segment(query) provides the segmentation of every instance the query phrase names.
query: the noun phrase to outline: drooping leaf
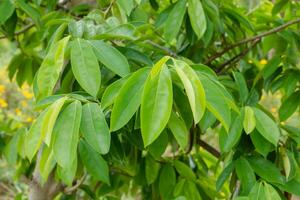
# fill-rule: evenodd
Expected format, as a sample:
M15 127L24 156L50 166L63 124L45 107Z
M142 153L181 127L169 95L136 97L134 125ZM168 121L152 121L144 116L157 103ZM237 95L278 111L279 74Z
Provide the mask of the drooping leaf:
M98 104L94 103L86 103L82 108L82 116L81 120L80 131L82 132L83 136L89 145L96 151L101 154L105 154L109 151L110 145L111 136L110 135L109 128L105 119L105 117L102 110Z
M82 111L82 107L79 101L76 100L70 104L62 111L57 120L55 126L53 130L53 150L55 159L59 165L63 168L68 168L77 155L77 146L79 135L79 130L81 118Z
M107 184L110 184L109 174L109 170L108 166L106 162L101 156L99 153L98 153L83 140L82 139L79 143L79 149L80 157L83 163L87 170L91 175L94 178L99 181L102 181Z
M191 109L193 113L195 124L197 124L200 120L204 113L206 105L205 94L205 92L201 82L192 68L188 66L185 62L178 60L173 60L175 69L183 84L188 97Z
M186 10L186 0L178 0L175 5L172 9L166 21L164 29L164 34L165 38L169 41L171 41L176 37L180 30L181 26Z
M192 27L198 38L199 40L203 36L205 32L207 27L206 23L206 19L204 11L202 5L201 1L197 0L188 0L188 12L190 19Z
M50 106L47 110L43 119L43 121L41 127L41 132L43 141L49 146L51 141L52 133L55 123L60 111L64 104L67 99L67 97L62 97L64 98L59 99Z
M197 180L196 179L196 176L190 167L188 166L184 163L178 160L177 159L174 163L174 165L177 171L180 175L188 180L193 181Z
M144 87L144 84L147 78L149 70L148 68L142 68L131 75L121 88L115 100L111 115L110 130L115 131L121 128L131 119L134 114L138 109L140 105L141 101L142 92Z
M275 149L275 146L267 140L256 130L254 130L250 135L252 142L257 152L264 156L265 158L267 155L267 154Z
M248 134L250 133L255 129L256 123L254 112L252 108L248 106L245 106L244 109L244 113L243 126L246 133Z
M172 90L172 83L170 73L165 63L169 59L168 57L164 57L154 65L146 81L143 91L141 105L141 129L144 145L147 146L153 142L161 133L167 124L171 113L173 99Z
M98 60L102 63L109 69L118 75L122 77L123 77L130 73L130 68L127 60L125 56L120 53L117 49L110 45L102 41L98 40L91 40L93 41L89 41L89 42L93 48L96 56Z
M36 81L38 90L37 99L39 100L52 94L54 88L58 80L61 71L63 67L64 61L65 51L70 37L68 36L60 40L50 48L48 53L44 59L38 72Z
M219 191L220 191L220 190L224 184L231 174L235 167L234 163L232 162L227 165L219 176L216 182L216 190Z
M176 176L174 168L169 164L167 164L163 166L160 172L159 181L159 191L161 195L164 199L169 199L172 195L172 193L176 183Z
M71 44L71 60L72 70L75 77L78 82L83 89L93 96L96 97L98 93L100 87L101 81L101 74L99 65L96 57L92 48L88 42L82 39L76 38Z
M236 171L238 177L241 182L242 192L243 195L247 195L248 194L255 183L256 182L256 178L254 172L249 163L244 157L241 157L235 161L235 165Z
M279 110L279 116L281 121L284 121L290 117L296 110L299 105L300 91L296 91L287 98L282 104Z
M179 145L180 145L181 149L185 150L186 146L187 148L188 142L189 132L182 118L181 118L174 112L172 112L170 118L168 122L168 126L173 134L175 138Z
M42 151L39 162L39 170L42 180L43 184L44 183L47 181L48 177L53 169L54 169L56 162L54 158L54 157L53 153L52 148L48 147L49 146L44 145Z
M249 162L252 168L256 174L267 181L272 183L276 183L283 184L284 182L284 178L281 174L279 168L278 168L271 162L261 157L251 157L247 159Z
M74 160L73 160L71 165L67 168L63 168L58 165L57 168L57 174L61 181L66 184L66 185L71 186L76 175L77 167L77 158L76 156Z
M256 124L256 128L262 136L266 138L269 141L276 146L277 146L278 141L280 136L280 133L278 128L276 124L269 116L259 109L257 108L253 108L255 114Z
M152 156L148 155L147 157L146 155L145 163L146 167L145 165L145 170L146 178L148 185L152 184L157 178L159 173L160 166L159 162L156 162L153 158Z
M237 87L238 87L240 100L243 103L245 103L248 97L249 93L247 86L246 80L245 79L243 75L239 72L234 72L233 74Z
M12 1L10 0L4 0L0 2L0 24L3 24L13 13L15 9L15 7Z
M265 182L264 184L264 188L265 198L267 200L280 200L282 199L278 193L273 187L273 186Z

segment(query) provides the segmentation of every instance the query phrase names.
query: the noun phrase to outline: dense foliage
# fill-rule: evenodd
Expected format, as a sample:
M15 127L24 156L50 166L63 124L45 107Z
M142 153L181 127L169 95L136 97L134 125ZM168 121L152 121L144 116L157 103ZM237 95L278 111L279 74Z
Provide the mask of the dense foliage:
M28 184L30 189L16 197L35 200L87 198L96 199L168 199L185 200L234 199L239 200L266 199L271 200L290 199L292 195L300 195L300 131L299 120L292 124L289 119L298 112L300 93L299 87L300 73L299 67L300 33L300 2L295 0L220 0L107 0L87 1L63 0L58 2L54 0L1 0L0 5L1 39L7 39L14 43L18 49L7 67L9 79L16 81L20 87L25 84L32 85L35 101L34 108L38 116L29 128L15 129L14 134L1 134L1 153L16 172L15 178ZM269 93L279 94L282 103L279 109L271 112L261 103L262 96Z

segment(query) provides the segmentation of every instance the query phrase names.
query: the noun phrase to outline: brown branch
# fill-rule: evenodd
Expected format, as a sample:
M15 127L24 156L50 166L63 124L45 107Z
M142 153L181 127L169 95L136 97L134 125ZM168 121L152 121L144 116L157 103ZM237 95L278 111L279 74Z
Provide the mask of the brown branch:
M222 73L223 71L228 69L241 59L248 54L248 52L260 42L260 39L258 39L254 41L249 47L245 49L240 53L230 59L224 63L219 66L216 70L217 73ZM228 65L230 65L229 67L225 67Z
M220 57L229 51L237 47L250 42L255 41L264 37L281 31L292 25L296 24L300 22L300 18L296 18L298 19L292 20L275 28L257 35L249 38L244 39L236 43L226 47L221 51L216 53L208 58L206 62L203 64L208 64Z
M65 193L69 194L73 192L79 188L77 187L80 187L84 181L87 175L88 174L84 174L81 178L81 179L77 181L77 182L74 186L65 188L64 191Z
M33 23L31 24L30 24L26 26L22 29L18 31L15 32L14 35L17 36L23 33L24 33L36 25ZM0 36L0 39L4 39L8 37L4 35L5 36Z
M199 145L204 149L210 153L217 158L220 158L221 156L220 152L212 146L199 138L197 140L197 144Z

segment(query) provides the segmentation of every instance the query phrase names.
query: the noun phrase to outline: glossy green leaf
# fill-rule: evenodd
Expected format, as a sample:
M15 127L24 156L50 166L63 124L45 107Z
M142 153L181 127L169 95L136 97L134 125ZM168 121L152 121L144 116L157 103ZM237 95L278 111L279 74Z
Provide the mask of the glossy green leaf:
M184 163L178 160L177 159L174 163L174 165L177 171L180 175L188 180L193 181L197 180L196 179L196 176L190 167L188 166Z
M188 0L188 12L190 19L192 27L198 38L199 40L203 36L205 32L207 27L205 14L203 9L201 1L197 0Z
M262 75L264 79L266 79L270 77L276 70L278 68L281 61L281 58L279 56L275 56L275 57L268 61L268 62L264 67L262 71Z
M174 62L174 67L183 84L188 97L191 109L193 113L195 124L197 124L200 120L204 113L206 105L205 92L201 82L197 76L197 75L194 70L190 67L184 62L179 60L173 60Z
M43 124L45 114L47 110L44 110L33 123L30 128L25 138L25 154L27 158L31 161L32 161L32 159L38 151L41 146L43 140L41 132L42 122Z
M262 136L266 138L269 141L276 146L277 146L278 141L280 136L280 133L278 128L276 124L269 116L259 109L257 108L253 108L255 114L256 124L256 128Z
M242 192L243 195L247 195L248 194L255 183L256 182L256 178L254 172L249 163L244 157L241 157L235 161L235 166L236 172L238 177L241 182Z
M43 119L43 121L41 127L41 132L43 140L49 147L50 145L52 135L52 133L55 123L60 111L62 108L64 104L67 99L67 97L62 97L64 98L59 99L52 104L47 110Z
M249 200L254 200L265 199L264 187L262 183L263 182L256 182L254 186L252 188L248 196L249 198Z
M178 34L180 30L186 10L186 0L178 0L175 5L172 9L166 21L164 29L164 34L165 38L169 41L172 41Z
M127 60L125 56L118 51L117 49L110 45L102 41L98 40L91 40L93 41L89 41L89 42L93 48L96 56L98 60L102 63L109 69L118 75L122 77L123 77L130 73L130 68Z
M100 87L101 81L101 75L100 68L98 63L97 58L94 53L92 48L88 42L82 39L76 38L71 44L71 60L72 70L75 77L78 82L83 89L93 96L96 97L98 93Z
M111 115L110 128L113 132L121 128L131 119L134 114L138 109L140 105L141 101L142 92L144 87L144 84L147 78L149 70L148 68L142 68L131 75L121 88L115 100Z
M171 114L173 100L172 87L172 82L171 78L170 73L165 63L169 59L168 57L164 57L154 65L146 81L143 91L142 96L140 116L141 116L141 129L144 145L147 146L153 142L161 133L167 124L168 121Z
M101 99L101 105L103 109L105 109L114 103L116 97L119 93L122 86L125 82L127 79L127 77L125 77L120 79L119 79L108 86L104 92Z
M146 155L145 162L145 173L148 186L149 185L153 183L157 178L159 173L160 165L160 163L155 161L152 157L153 156L148 155L147 157Z
M275 146L267 140L256 130L254 130L250 135L252 142L257 152L259 153L265 157L267 156L269 152L273 151L275 148Z
M42 182L46 183L45 182L47 181L48 177L53 169L54 169L56 162L54 158L54 154L53 153L52 148L48 147L49 146L44 145L42 151L39 162L39 169L40 175L42 179Z
M38 90L37 99L41 99L48 96L52 94L54 88L57 82L62 69L64 64L64 58L67 45L70 37L68 36L59 41L50 48L48 53L44 59L38 72L36 82L37 80L37 86Z
M15 9L15 7L13 3L13 1L9 0L2 0L0 3L0 24L3 24L13 13Z
M245 79L243 75L239 72L234 72L233 74L239 93L240 101L243 103L245 103L248 97L249 93L247 86L246 80Z
M109 174L109 170L108 166L106 162L101 156L101 155L94 150L93 149L93 148L88 145L85 141L81 140L79 143L79 149L80 157L83 163L87 170L91 175L94 178L99 181L102 181L107 184L110 184Z
M110 145L111 136L110 135L109 128L105 119L105 117L102 110L98 104L94 103L86 103L82 108L82 116L81 121L80 130L88 144L96 151L101 154L105 154L109 151Z
M32 6L27 2L26 2L23 0L16 0L16 5L35 21L35 23L39 24L39 21L41 16L39 12L39 10L38 10Z
M167 164L163 166L160 172L159 183L159 191L163 199L168 199L172 197L173 190L175 186L176 182L176 176L174 168L169 164Z
M73 160L71 165L67 168L63 168L58 165L57 168L57 174L61 181L65 184L69 186L72 186L73 181L76 175L77 167L77 158L76 156L74 160Z
M186 199L193 200L202 200L201 195L200 197L199 191L195 183L191 181L186 181L183 189L184 197L185 195Z
M274 184L277 186L281 189L289 193L294 194L298 196L300 196L300 181L295 179L289 181L284 183L285 184Z
M165 151L167 147L168 143L168 135L166 131L163 131L155 141L149 145L148 150L149 148L149 153L156 159L160 159L161 156Z
M175 138L179 145L180 145L181 149L185 150L186 146L187 148L188 142L189 132L182 118L178 116L175 112L172 112L170 118L168 122L168 126L170 129Z
M76 100L70 104L62 111L57 120L53 132L53 148L54 156L58 164L63 168L69 168L73 161L77 155L77 146L79 135L79 130L81 118L82 111L82 107L80 102Z
M287 119L295 112L299 105L300 93L300 91L297 91L292 94L284 101L283 102L279 110L279 116L281 121L285 121Z
M264 187L265 199L268 200L280 200L282 199L278 193L273 186L267 183L264 183Z
M252 108L248 106L245 106L244 109L244 113L243 126L246 133L248 134L250 133L255 129L256 123L254 112Z
M132 0L117 0L117 4L125 11L126 15L127 15L129 16L134 7L134 1Z
M219 176L216 182L216 190L219 191L220 191L220 190L224 184L231 174L235 167L234 163L232 162L230 162L224 169Z
M252 168L256 174L267 181L272 183L276 183L283 184L284 182L284 178L281 174L280 170L271 162L261 157L251 157L247 159L249 162Z

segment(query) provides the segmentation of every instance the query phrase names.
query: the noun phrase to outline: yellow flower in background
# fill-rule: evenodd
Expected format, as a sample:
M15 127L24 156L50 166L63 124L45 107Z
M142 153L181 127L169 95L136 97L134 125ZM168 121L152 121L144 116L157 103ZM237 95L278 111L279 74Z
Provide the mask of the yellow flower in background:
M27 117L26 120L26 122L31 123L29 122L33 122L33 118L31 117Z
M5 86L4 85L0 85L0 94L5 92Z
M271 110L271 112L276 113L277 109L274 107L272 107Z
M23 96L27 99L29 99L33 98L33 93L26 91L22 91Z
M6 108L8 106L7 102L3 99L0 98L0 107L2 108Z
M28 108L28 102L26 101L21 101L21 106L26 108L27 106Z
M254 62L252 60L248 60L248 63L251 64Z
M269 62L265 59L263 59L258 62L262 65L268 64L267 63Z
M15 112L17 116L21 116L22 115L22 111L18 108L17 109L16 107Z

